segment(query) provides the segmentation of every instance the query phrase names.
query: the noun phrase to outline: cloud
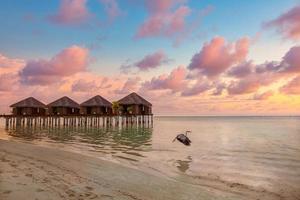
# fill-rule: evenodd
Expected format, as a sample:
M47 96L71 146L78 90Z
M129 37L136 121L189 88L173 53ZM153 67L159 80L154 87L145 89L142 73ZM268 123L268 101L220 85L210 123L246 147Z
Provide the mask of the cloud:
M81 24L85 22L89 19L91 15L86 6L87 0L61 0L61 3L58 11L56 14L49 17L50 21L51 21L58 24L65 25L76 25Z
M88 64L88 50L85 48L77 46L72 46L63 50L59 53L49 60L34 60L28 61L26 65L20 73L22 83L32 85L44 85L53 83L58 81L60 77L70 76L81 71L85 71Z
M6 73L4 74L0 74L0 92L4 92L11 91L14 87L18 86L18 76L15 74L10 73Z
M165 64L169 62L169 60L166 55L163 51L159 50L151 54L146 55L145 57L133 64L129 64L128 62L130 61L127 61L127 63L122 65L121 67L121 71L125 73L127 73L131 70L129 69L134 67L138 68L141 71L147 71L151 69L157 68L163 64Z
M111 78L105 77L100 77L100 76L93 78L95 79L88 77L84 77L84 75L82 75L81 78L82 79L76 80L75 79L71 86L71 91L74 92L92 93L103 90L107 90L113 86L112 82L114 82Z
M25 61L21 59L17 59L9 58L1 54L0 55L0 92L11 92L17 88L19 87L19 78L18 74L20 70L24 67L25 63Z
M235 82L231 82L227 89L229 95L237 95L251 93L256 92L259 88L261 84L254 78L250 79L240 80Z
M300 46L295 46L290 48L288 52L283 56L282 60L278 62L274 61L262 63L264 64L255 65L251 62L247 62L236 67L229 68L227 75L237 78L239 79L235 81L231 81L229 85L226 87L229 94L234 95L246 94L256 92L260 88L274 83L280 79L285 79L290 77L300 72ZM291 83L283 87L280 91L287 93L297 91L294 87L293 81ZM256 94L254 98L263 98L269 95L269 93L265 94Z
M24 67L25 63L25 61L21 59L19 59L9 58L1 54L0 55L0 74L5 73L18 73L19 70Z
M256 100L266 100L270 97L273 96L274 92L272 91L268 91L263 93L258 93L254 94L253 99Z
M139 84L141 80L139 77L136 77L132 78L128 78L127 80L122 87L122 88L115 90L115 93L118 94L126 94L137 91L139 86Z
M79 79L81 80L78 80L72 84L72 92L87 92L93 90L93 91L98 88L95 82L96 81L90 81L83 79Z
M156 68L165 63L169 61L168 60L167 57L163 51L157 51L157 52L147 55L141 60L139 61L135 64L139 69L145 71L143 70L148 70L154 68Z
M282 34L283 37L287 39L298 40L300 39L300 5L298 5L284 13L277 18L264 24L263 27L266 28L276 28L279 33Z
M294 95L300 95L300 76L297 76L297 77L293 79L285 85L282 88L281 86L280 92L285 93L283 94Z
M186 17L190 14L191 10L188 6L183 5L184 1L176 0L163 0L165 1L157 0L145 1L146 10L148 10L149 16L139 28L136 34L136 38L154 37L161 36L168 37L173 36L185 30L186 23Z
M211 89L211 85L208 80L207 80L203 78L197 80L196 84L195 84L191 87L190 88L186 88L182 91L181 96L193 96L198 95L210 89Z
M296 46L294 47L293 47L287 52L283 58L283 60L281 64L281 71L289 73L296 73L300 72L300 46Z
M229 69L228 73L227 73L228 75L233 77L240 78L245 77L252 73L254 66L255 65L251 62L245 62L241 64L233 67Z
M175 69L168 75L161 75L157 77L152 78L151 81L147 81L142 84L142 90L163 90L167 89L172 91L173 92L177 92L182 91L183 88L186 88L186 76L187 72L185 68L181 66L180 66Z
M262 74L260 75L256 74L252 74L248 76L243 78L236 81L231 81L229 85L227 86L227 90L229 95L236 95L247 94L252 93L257 91L260 87L269 85L275 81L276 81L275 76L274 76L271 74Z
M194 70L198 70L203 74L209 77L213 77L218 75L222 73L234 64L237 64L245 60L248 53L249 45L249 38L243 38L234 43L228 44L223 37L215 37L208 43L204 44L203 48L201 49L199 53L195 54L192 58L191 62L188 67L189 69Z
M212 94L212 95L217 96L222 95L222 94L224 90L225 88L226 90L226 86L225 83L221 82L216 82L215 84L214 82L215 88L215 89Z
M255 66L255 73L262 74L260 73L271 72L278 72L280 68L280 63L275 61L270 61L272 62L266 61L265 63L261 64Z
M267 62L261 65L256 66L256 70L255 70L257 73L272 72L290 74L299 73L300 71L300 46L295 46L289 49L289 50L284 56L280 62L274 62L276 61L271 62Z
M179 46L184 40L188 38L192 39L194 38L190 36L194 36L196 38L204 37L206 35L200 26L203 20L203 18L214 10L214 7L210 5L208 5L208 6L200 10L192 10L191 13L193 13L193 17L188 21L185 22L185 26L183 30L176 35L173 45L175 47Z
M186 1L182 0L154 0L150 1L146 1L145 3L146 7L150 13L163 13L169 11L173 6L177 4L183 3Z
M115 20L115 19L123 14L116 0L100 0L100 1L104 6L106 12L108 16L108 21L111 22Z

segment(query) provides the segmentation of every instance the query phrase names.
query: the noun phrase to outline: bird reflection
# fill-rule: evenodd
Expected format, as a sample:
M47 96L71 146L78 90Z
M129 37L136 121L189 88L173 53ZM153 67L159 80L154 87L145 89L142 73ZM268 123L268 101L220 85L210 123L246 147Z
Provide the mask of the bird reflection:
M189 169L190 165L191 161L192 163L192 158L193 157L189 156L188 155L187 160L178 160L175 162L179 165L177 165L178 170L184 173Z

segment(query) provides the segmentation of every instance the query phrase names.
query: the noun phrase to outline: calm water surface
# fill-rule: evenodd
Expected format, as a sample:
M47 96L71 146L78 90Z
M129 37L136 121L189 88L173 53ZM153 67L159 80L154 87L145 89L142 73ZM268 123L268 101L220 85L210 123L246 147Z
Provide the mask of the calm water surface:
M263 197L271 197L271 199L300 199L300 117L155 117L153 127L138 127L99 129L101 128L51 128L43 129L38 127L34 128L19 128L5 130L2 122L0 128L0 138L11 140L20 140L41 145L64 149L90 155L161 175L174 180L200 185L214 191L218 191L252 197L253 193L261 193ZM189 136L192 141L192 145L187 147L178 142L171 143L175 136L186 130L193 131Z

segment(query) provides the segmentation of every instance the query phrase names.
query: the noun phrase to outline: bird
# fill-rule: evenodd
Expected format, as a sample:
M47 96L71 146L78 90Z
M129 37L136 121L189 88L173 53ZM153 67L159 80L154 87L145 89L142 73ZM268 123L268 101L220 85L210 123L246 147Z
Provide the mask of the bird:
M191 131L186 131L185 134L179 134L174 138L173 142L177 141L176 140L176 139L182 143L187 146L190 146L191 142L191 140L187 137L187 133L191 133Z

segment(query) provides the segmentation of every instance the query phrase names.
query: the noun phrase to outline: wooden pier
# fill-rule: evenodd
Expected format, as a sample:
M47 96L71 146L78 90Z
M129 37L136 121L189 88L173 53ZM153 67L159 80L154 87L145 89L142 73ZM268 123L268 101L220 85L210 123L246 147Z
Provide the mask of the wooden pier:
M76 127L85 127L89 126L94 127L110 127L115 126L113 127L132 126L142 126L146 125L151 126L153 125L153 114L149 115L104 115L66 115L60 116L56 115L34 116L7 115L0 115L0 117L5 118L5 128L12 127L24 126L30 127L34 126L51 127L65 127L69 126Z

